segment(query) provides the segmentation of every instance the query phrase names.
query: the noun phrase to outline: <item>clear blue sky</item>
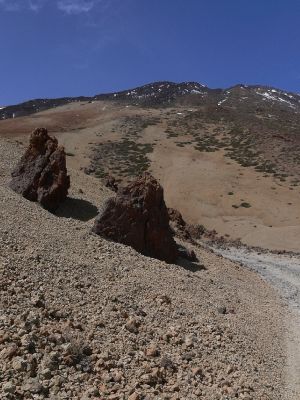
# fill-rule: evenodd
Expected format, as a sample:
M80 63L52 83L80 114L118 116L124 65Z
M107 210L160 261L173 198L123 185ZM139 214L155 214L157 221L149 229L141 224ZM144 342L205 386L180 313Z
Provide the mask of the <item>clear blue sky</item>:
M0 105L13 104L30 98L86 95L119 90L158 80L185 81L198 81L212 87L227 87L237 83L266 84L300 93L300 0L0 0Z

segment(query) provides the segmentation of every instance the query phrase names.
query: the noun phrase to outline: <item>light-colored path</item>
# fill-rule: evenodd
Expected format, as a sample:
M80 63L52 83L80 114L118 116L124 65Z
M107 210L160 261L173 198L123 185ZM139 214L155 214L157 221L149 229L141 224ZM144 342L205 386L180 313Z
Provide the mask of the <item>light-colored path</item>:
M268 253L260 253L252 250L232 248L222 249L212 248L216 253L220 254L224 257L240 263L257 272L265 279L273 285L280 293L286 305L286 327L287 331L286 338L287 359L286 368L286 376L285 399L300 400L300 256L281 255Z

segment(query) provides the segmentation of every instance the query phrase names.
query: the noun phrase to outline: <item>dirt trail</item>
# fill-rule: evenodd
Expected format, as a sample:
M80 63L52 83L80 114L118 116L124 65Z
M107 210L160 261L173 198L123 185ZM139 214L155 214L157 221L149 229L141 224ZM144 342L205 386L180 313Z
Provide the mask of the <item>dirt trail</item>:
M240 263L257 272L277 289L281 295L287 308L286 313L286 347L287 355L286 376L285 399L300 399L300 256L282 255L267 253L260 253L253 250L232 248L222 249L212 248L215 252L229 259Z

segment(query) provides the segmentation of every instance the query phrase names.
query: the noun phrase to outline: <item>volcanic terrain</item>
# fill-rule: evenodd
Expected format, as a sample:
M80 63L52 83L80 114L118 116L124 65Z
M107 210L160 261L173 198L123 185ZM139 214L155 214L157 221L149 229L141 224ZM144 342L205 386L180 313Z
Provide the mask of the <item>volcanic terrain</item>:
M274 88L240 85L227 89L210 89L196 82L158 82L122 92L87 97L33 100L19 105L5 107L0 110L0 216L0 286L0 397L4 399L109 399L113 400L188 399L226 400L230 399L267 400L298 400L300 395L300 337L300 276L299 272L300 226L300 96ZM121 187L148 170L163 186L167 206L179 210L187 222L201 234L191 244L176 236L177 242L194 250L199 261L193 262L181 259L174 265L141 255L130 247L108 241L92 233L95 218L107 198L115 195L104 185L108 176L113 176ZM52 214L9 189L11 173L27 147L30 131L43 126L65 146L71 185L68 199Z

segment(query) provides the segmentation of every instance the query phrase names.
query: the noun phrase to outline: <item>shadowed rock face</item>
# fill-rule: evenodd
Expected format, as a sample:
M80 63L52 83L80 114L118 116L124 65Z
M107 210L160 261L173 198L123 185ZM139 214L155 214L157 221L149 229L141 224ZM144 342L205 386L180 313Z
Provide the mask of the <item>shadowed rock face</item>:
M116 197L108 200L96 220L93 230L96 234L123 244L131 246L136 250L145 255L160 259L169 263L175 262L178 256L178 249L169 225L169 218L167 208L164 201L163 190L159 183L150 174L146 173L123 189L119 189Z
M15 192L19 193L28 200L38 202L46 209L50 211L55 211L59 205L67 196L70 185L70 179L67 174L66 163L66 158L64 148L59 146L56 138L49 136L47 130L43 128L38 128L31 133L29 147L12 173L12 180L9 185Z

